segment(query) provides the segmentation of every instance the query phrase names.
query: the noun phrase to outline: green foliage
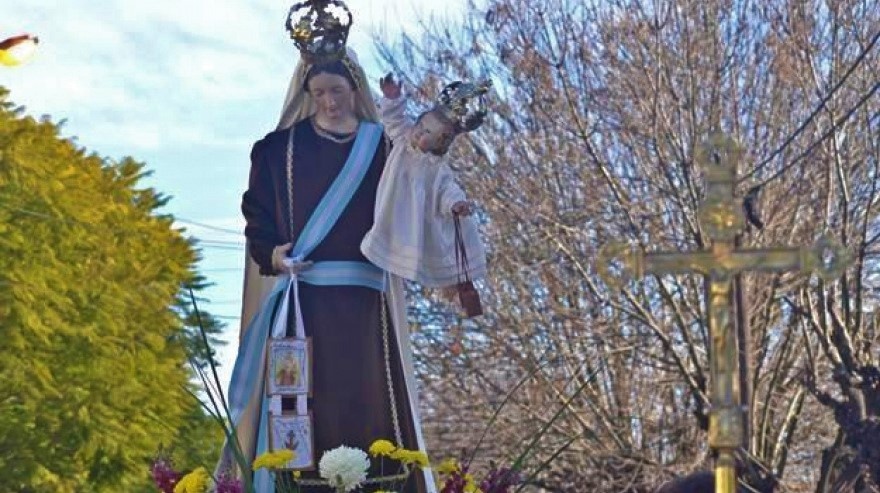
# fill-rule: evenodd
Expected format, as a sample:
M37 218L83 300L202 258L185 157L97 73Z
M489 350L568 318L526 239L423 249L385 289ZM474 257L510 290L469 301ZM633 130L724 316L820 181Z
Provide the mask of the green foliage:
M218 434L185 391L191 375L184 363L192 325L180 295L181 286L204 284L192 271L198 256L187 239L172 227L172 218L156 212L168 199L149 188L138 188L145 166L127 157L117 163L89 153L60 137L58 125L25 117L6 100L7 92L0 87L0 336L0 485L0 491L64 492L85 491L147 491L149 461L161 444L209 449L218 445ZM209 317L208 325L215 333L220 327Z

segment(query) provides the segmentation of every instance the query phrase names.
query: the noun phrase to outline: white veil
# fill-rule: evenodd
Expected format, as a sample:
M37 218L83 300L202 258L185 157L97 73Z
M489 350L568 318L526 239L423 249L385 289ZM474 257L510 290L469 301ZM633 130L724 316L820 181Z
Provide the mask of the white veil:
M287 93L277 129L289 128L293 124L311 116L315 113L315 107L310 95L305 89L305 78L311 65L300 59L294 71ZM346 56L350 62L345 65L353 70L351 77L357 81L359 86L356 90L355 111L357 119L375 122L379 121L378 111L367 81L365 73L355 53L351 48L346 47Z

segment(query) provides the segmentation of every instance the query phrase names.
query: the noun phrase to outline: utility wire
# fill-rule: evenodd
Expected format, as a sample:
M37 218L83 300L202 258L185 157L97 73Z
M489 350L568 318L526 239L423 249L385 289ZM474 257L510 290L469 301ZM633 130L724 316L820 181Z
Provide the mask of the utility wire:
M238 236L244 236L241 231L219 227L214 226L199 222L175 216L174 220L181 223L199 227L210 230L221 232Z
M865 103L880 89L880 81L878 81L869 92L864 95L855 106L850 109L847 113L833 123L831 127L801 153L795 157L787 164L781 168L767 179L763 180L758 184L751 188L754 189L762 187L768 183L778 178L811 153L813 149L822 143L829 137L844 123ZM744 177L740 181L744 180L755 173L750 173Z
M67 224L84 228L103 233L108 230L118 233L123 233L128 234L137 232L131 231L125 231L118 229L101 227L101 226L72 219L19 207L0 201L0 207L34 217L38 218ZM196 247L221 250L229 250L240 251L245 248L245 243L222 240L201 239L195 236L193 237L197 242Z
M802 124L775 150L766 158L757 165L748 173L739 180L743 181L753 176L759 172L771 161L788 147L806 128L821 110L825 107L827 103L843 85L849 77L863 61L867 55L874 47L880 39L880 31L878 31L839 81L834 85ZM853 110L847 113L847 117L854 113L854 110L863 104L878 88L879 83L869 92L867 97L863 97ZM827 137L823 136L819 141L813 143L808 149L812 149L816 143ZM764 181L763 184L775 179L776 175L772 178ZM836 128L837 124L832 126L831 133ZM790 169L791 163L782 169ZM793 162L797 162L796 158Z

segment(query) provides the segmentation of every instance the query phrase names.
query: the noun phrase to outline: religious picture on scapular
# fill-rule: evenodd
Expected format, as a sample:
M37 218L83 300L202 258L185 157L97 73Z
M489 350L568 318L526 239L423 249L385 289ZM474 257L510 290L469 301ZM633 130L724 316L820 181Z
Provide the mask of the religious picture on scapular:
M291 338L274 338L269 341L267 364L267 394L288 396L304 394L311 395L311 348L309 339Z
M269 450L274 451L283 449L292 450L295 457L281 468L285 470L312 470L315 465L313 456L314 450L314 445L312 429L312 420L310 415L302 415L290 414L274 415L270 414L268 427L269 439Z

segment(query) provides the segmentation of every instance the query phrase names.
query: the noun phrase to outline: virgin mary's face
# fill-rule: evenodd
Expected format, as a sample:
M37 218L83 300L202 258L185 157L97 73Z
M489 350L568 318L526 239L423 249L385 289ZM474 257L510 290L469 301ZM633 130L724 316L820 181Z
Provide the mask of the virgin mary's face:
M308 90L316 104L319 118L327 122L338 122L349 118L355 115L354 104L355 93L348 80L344 76L328 73L320 73L311 77L308 82Z

